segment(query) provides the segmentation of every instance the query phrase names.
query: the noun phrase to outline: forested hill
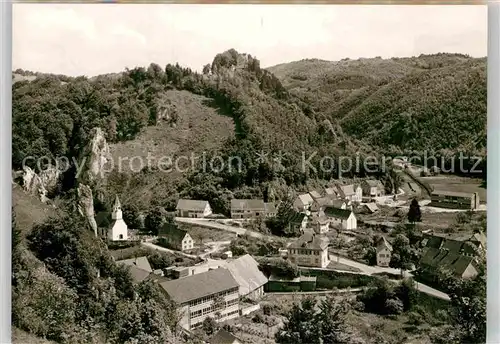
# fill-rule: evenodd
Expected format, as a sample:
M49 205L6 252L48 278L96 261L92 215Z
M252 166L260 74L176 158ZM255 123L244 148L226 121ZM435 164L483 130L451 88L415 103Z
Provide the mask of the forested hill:
M336 62L317 60L305 60L279 65L269 68L282 82L289 92L307 103L322 117L339 122L345 133L351 137L360 140L383 151L423 151L470 151L484 154L486 143L486 58L473 58L458 54L437 54L408 58L398 58L386 59L377 58L352 60L347 59Z
M157 64L91 78L40 74L18 70L13 75L13 165L18 170L25 156L41 157L80 156L83 148L89 141L92 128L101 127L113 152L130 156L141 152L163 152L161 147L170 147L173 154L184 154L192 151L242 157L244 170L177 175L167 178L172 187L164 187L161 195L157 191L161 177L152 173L134 176L134 181L124 181L122 176L109 184L107 193L120 193L120 184L135 185L140 192L137 196L144 205L153 200L164 205L180 195L208 198L228 198L236 190L246 190L244 195L261 194L272 183L299 188L310 181L327 180L337 177L337 167L329 172L302 170L302 157L318 152L311 162L316 167L325 154L332 157L374 154L422 154L427 151L449 157L459 152L470 154L484 154L486 139L486 60L454 54L425 55L409 58L344 60L336 62L316 60L304 60L261 69L259 59L232 49L218 55L198 73L177 64L163 67ZM278 167L271 161L255 161L259 151L284 155ZM209 188L202 190L195 187L201 181ZM365 174L361 169L346 175ZM72 188L70 183L61 188Z

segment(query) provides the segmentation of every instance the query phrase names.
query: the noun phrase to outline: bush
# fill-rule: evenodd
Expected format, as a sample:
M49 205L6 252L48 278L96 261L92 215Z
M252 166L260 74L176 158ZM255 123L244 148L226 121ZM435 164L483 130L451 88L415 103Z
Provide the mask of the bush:
M210 336L211 335L217 331L218 327L218 325L216 321L211 317L206 317L202 324L202 328L205 333Z
M394 299L390 299L386 300L385 305L385 307L387 314L391 314L398 315L402 313L403 311L403 305L402 301L396 298Z
M408 324L413 325L419 326L420 325L423 323L423 316L416 312L412 312L408 314Z

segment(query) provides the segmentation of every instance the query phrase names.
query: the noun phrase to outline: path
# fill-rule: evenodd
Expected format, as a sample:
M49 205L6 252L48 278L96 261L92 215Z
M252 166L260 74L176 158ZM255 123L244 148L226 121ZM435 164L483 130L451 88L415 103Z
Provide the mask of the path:
M257 238L263 238L266 236L260 233L243 228L219 223L211 219L198 218L194 218L176 217L174 221L185 223L197 225L212 228L228 231L232 232L239 235L246 235Z
M141 242L141 245L149 248L155 250L166 252L174 254L178 254L191 258L197 258L197 256L195 255L188 254L181 251L178 251L170 249L157 245L152 242L146 242L148 241L144 242Z
M247 235L259 238L264 238L266 235L239 227L221 224L209 219L191 218L186 218L176 217L175 220L179 222L188 223L232 232L241 235ZM371 275L376 274L386 273L399 275L401 273L400 269L388 268L375 266L371 266L355 261L342 257L338 257L334 254L330 254L331 260L357 268L362 272L347 272L347 273ZM417 286L417 290L442 299L449 300L448 295L424 284L418 283ZM336 270L324 268L319 270L331 270L346 273L346 270ZM412 273L405 272L404 277L412 277Z
M230 245L230 241L224 241L208 242L204 244L207 246L212 246L209 250L197 256L180 251L174 250L157 245L150 241L153 240L149 240L141 243L141 245L148 247L152 249L175 254L180 254L190 258L204 258L207 256L220 250L222 246Z
M319 270L327 270L341 272L346 273L359 274L370 275L386 273L391 274L400 275L402 270L388 267L371 266L332 254L329 254L331 261L337 261L340 263L351 266L357 268L362 271L358 272L353 272L342 270L333 269L325 268L313 268L307 267L308 269ZM416 289L422 292L441 299L446 300L451 300L447 294L419 282L416 282ZM413 277L413 275L408 271L404 271L404 277Z

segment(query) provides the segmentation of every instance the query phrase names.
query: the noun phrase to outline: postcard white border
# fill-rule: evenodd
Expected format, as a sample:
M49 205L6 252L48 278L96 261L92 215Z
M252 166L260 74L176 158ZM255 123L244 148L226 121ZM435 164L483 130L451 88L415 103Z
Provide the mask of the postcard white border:
M0 288L2 301L0 309L1 315L0 343L11 343L11 225L11 203L12 198L11 194L12 190L11 179L11 146L12 142L11 135L11 102L12 98L11 94L12 62L12 2L4 0L0 2L0 27L1 35L0 42L1 46L0 95L0 147L2 158L1 157L0 178L1 201L0 212L0 242L3 247L0 252Z
M500 128L500 3L491 1L488 5L488 129L488 154L487 201L488 208L487 219L488 228L487 273L488 280L487 329L487 343L500 343L500 274L499 270L500 256L500 231L499 227L500 219ZM0 343L11 343L11 207L12 200L11 191L11 121L12 41L12 5L10 1L2 0L0 4L1 57L0 104L0 148L2 155L2 162L0 172L0 188L2 192L0 212L0 241L3 247L1 251L0 274L0 288L2 299L0 310L1 314Z

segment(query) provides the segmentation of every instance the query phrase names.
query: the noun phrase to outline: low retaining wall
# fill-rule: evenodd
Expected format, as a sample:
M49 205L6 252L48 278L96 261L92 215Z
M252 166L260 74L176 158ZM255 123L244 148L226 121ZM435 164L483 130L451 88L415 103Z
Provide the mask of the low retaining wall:
M240 310L241 316L244 316L256 311L260 310L260 304L256 304L245 308L241 308Z

